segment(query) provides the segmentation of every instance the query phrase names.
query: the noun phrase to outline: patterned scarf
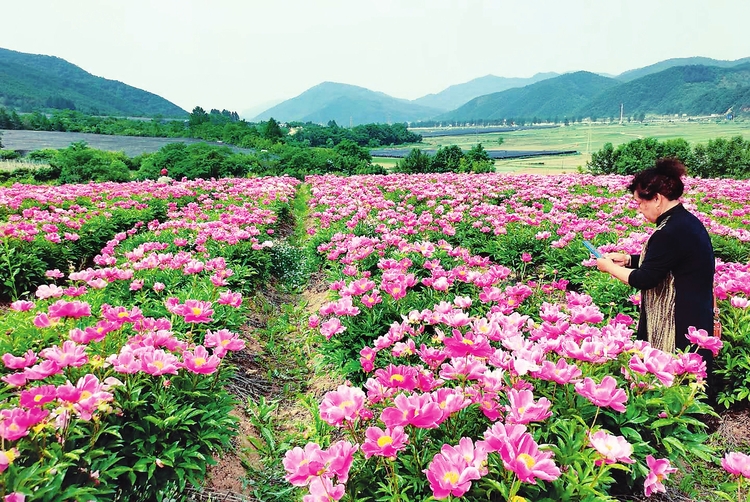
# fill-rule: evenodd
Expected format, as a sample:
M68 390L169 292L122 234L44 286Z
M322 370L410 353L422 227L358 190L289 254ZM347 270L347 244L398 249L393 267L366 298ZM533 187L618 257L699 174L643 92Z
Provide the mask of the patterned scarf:
M675 349L675 327L674 320L675 298L674 277L670 271L662 282L653 288L642 291L642 300L644 307L648 340L651 346L668 353L673 353ZM641 263L643 263L648 246L648 240L640 256ZM655 231L662 229L669 219L668 215L659 225Z

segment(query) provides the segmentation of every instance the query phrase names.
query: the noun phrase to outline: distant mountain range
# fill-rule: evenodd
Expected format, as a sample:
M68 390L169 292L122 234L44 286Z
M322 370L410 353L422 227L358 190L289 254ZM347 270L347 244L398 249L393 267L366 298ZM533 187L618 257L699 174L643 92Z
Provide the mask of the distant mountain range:
M384 121L389 123L401 121L473 122L523 118L540 120L591 117L602 118L619 117L621 103L627 116L637 114L683 114L697 115L722 114L731 108L735 115L750 112L750 77L747 71L750 58L728 61L698 57L669 59L643 68L627 71L615 77L582 71L560 75L553 73L540 73L528 79L498 77L490 75L452 86L437 94L431 94L409 102L360 87L328 82L316 86L296 97L283 102L256 116L253 120L266 120L270 117L287 122L307 122L326 123L332 119L344 126Z
M731 108L735 115L750 114L750 57L732 61L697 57L671 59L613 76L580 71L566 74L540 73L529 78L509 78L487 75L410 101L360 87L341 83L323 82L295 97L274 105L253 117L252 121L264 121L271 117L283 122L310 122L326 124L331 121L345 127L369 123L389 123L425 121L461 122L494 121L506 119L553 119L593 117L598 118L619 117L621 104L627 114L722 114ZM154 94L118 82L95 76L57 57L27 54L0 48L0 106L22 111L51 111L57 109L73 108L88 113L107 115L185 117L189 112Z
M358 125L368 123L388 123L409 122L415 120L426 120L438 114L443 110L420 105L412 101L394 98L381 92L375 92L362 87L330 82L324 82L311 88L294 98L285 101L269 109L255 117L253 121L264 121L271 117L277 120L321 123L325 124L332 120L341 126Z
M59 58L51 56L29 54L0 48L0 105L23 112L36 111L48 112L57 109L74 109L91 114L144 117L158 115L166 117L187 117L188 112L160 96L128 85L121 82L94 76L79 67Z
M556 73L539 73L529 78L510 78L488 75L460 84L453 85L436 94L429 94L413 101L418 104L447 111L456 109L476 97L509 89L522 87L560 75Z

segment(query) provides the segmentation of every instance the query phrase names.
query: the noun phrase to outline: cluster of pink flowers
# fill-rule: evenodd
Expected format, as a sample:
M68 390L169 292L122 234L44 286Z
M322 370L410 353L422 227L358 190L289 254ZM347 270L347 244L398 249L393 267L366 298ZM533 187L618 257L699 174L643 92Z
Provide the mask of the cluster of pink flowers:
M303 502L328 502L341 500L345 492L345 485L347 481L357 447L347 441L338 441L325 450L315 443L308 443L304 449L296 447L286 452L283 464L287 473L285 477L293 486L308 487L308 494L303 497Z
M544 226L534 237L552 247L565 247L577 238L593 239L597 234L617 232L618 238L600 250L639 253L653 229L635 214L625 177L580 176L540 177L400 175L347 178L309 176L312 192L311 211L320 229L343 228L317 248L343 277L329 285L339 297L323 306L309 321L327 340L361 327L362 318L372 319L381 303L398 306L412 290L421 298L436 298L434 307L402 313L403 322L396 322L359 351L362 370L370 376L360 392L349 387L327 394L320 408L321 417L333 426L367 428L360 448L367 459L377 455L395 459L409 443L410 430L438 428L459 411L473 405L512 438L493 448L465 437L458 446L444 445L426 472L435 497L462 496L483 473L482 462L472 465L469 445L479 458L498 452L506 468L524 482L556 479L560 474L550 452L538 446L525 426L549 420L554 402L534 395L540 382L569 387L580 399L609 413L625 413L630 395L673 385L677 381L705 378L705 363L697 353L669 354L632 339L634 320L625 314L611 313L609 320L589 295L567 291L565 278L554 277L547 283L509 281L520 274L440 238L467 229L491 235L509 234L513 225ZM634 463L633 446L622 437L594 427L589 433L589 447L596 451L601 465ZM745 277L750 267L719 264L717 273L726 287L716 295L743 309L743 298L750 297ZM710 232L749 241L750 234L726 224L728 212L701 214L689 199L684 204L703 220ZM648 494L663 489L662 483L673 470L667 459L645 458L649 472L644 490ZM692 179L694 190L714 199L746 204L748 191L735 190L727 199L727 187ZM718 352L722 341L693 328L686 335L694 346ZM525 301L539 291L550 296L532 319ZM628 361L617 374L593 376L591 369L618 361ZM597 188L601 196L571 195L571 189L584 185ZM350 233L360 223L374 231L366 236ZM487 203L487 199L512 191L502 204ZM580 217L575 212L582 207L596 210L594 216ZM523 264L537 263L532 253L520 255ZM552 210L538 200L541 192L552 202ZM410 194L408 203L394 198L393 193ZM371 275L374 254L378 270ZM453 453L460 447L461 458Z
M71 421L92 421L118 410L115 388L124 382L135 372L162 378L165 390L169 385L169 376L182 371L206 376L216 372L223 358L231 351L243 350L245 342L229 329L199 329L206 323L215 322L218 313L243 306L242 294L224 288L233 273L223 258L209 254L210 241L228 245L249 239L261 249L268 245L261 238L267 226L275 223L277 217L270 204L290 201L299 182L290 178L263 179L176 182L155 190L153 183L66 185L55 189L24 186L23 190L0 188L0 200L8 206L18 208L24 200L33 199L50 206L48 211L35 208L10 216L7 224L0 224L6 238L29 240L41 238L64 246L64 239L73 240L92 216L110 216L117 209L143 209L150 196L169 200L196 195L199 202L179 208L175 202L168 203L170 219L164 222L137 223L130 230L116 234L94 260L98 267L66 273L51 269L44 275L51 281L35 290L34 300L16 300L9 307L21 324L39 332L38 340L17 340L25 352L9 351L2 356L2 380L14 389L3 403L0 412L0 434L4 448L0 453L0 473L28 454L27 437L54 433L61 442ZM102 304L103 291L111 285L125 280L129 291L138 292L150 288L157 293L169 287L154 277L172 273L191 277L191 281L211 279L205 298L179 299L165 295L162 311L173 319L146 317L139 306L129 305ZM203 337L202 345L186 341L171 327L175 318L188 323L193 337ZM126 252L129 237L149 228L157 237ZM7 501L23 501L25 496L8 488ZM325 485L331 478L321 478L311 485L311 493ZM72 203L79 198L90 198L94 209ZM40 347L40 342L61 337L59 343ZM92 305L101 305L95 312Z

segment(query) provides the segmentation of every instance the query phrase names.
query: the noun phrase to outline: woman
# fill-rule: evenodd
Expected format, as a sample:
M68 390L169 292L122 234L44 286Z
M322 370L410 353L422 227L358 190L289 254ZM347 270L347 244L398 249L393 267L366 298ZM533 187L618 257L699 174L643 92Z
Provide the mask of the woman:
M713 285L715 266L712 244L707 231L699 219L686 210L679 200L685 188L681 178L686 174L686 167L677 159L665 158L656 161L655 166L636 175L628 188L638 205L638 211L650 222L656 224L656 229L646 243L640 255L609 253L597 260L597 268L642 291L638 338L649 342L653 347L669 352L688 347L687 333L690 326L713 333ZM708 374L711 374L712 356L710 351L700 350L706 362Z

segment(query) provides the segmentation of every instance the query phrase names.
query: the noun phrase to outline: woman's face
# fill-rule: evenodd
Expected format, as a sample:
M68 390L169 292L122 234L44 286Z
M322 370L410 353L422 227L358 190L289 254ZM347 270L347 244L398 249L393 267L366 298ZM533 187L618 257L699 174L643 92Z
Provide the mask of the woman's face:
M657 194L652 200L641 199L635 191L633 197L638 206L638 212L642 214L650 223L655 223L661 213L660 208L660 204L664 198L661 194Z

